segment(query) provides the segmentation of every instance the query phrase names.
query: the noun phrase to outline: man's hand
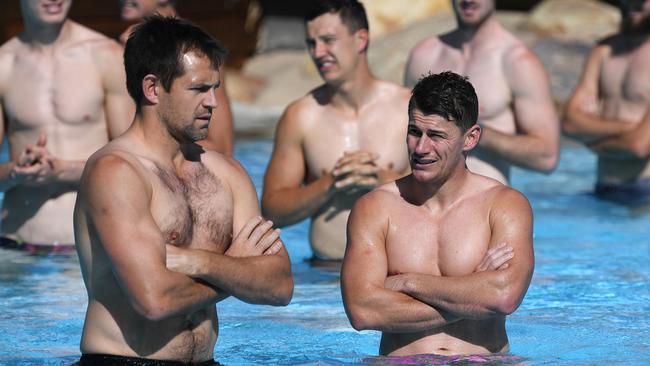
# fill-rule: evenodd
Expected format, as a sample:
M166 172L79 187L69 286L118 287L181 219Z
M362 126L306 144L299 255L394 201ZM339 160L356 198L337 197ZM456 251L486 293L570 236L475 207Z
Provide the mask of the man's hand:
M332 173L334 180L333 188L336 192L355 193L362 191L368 191L375 187L379 183L379 179L378 175L380 170L375 163L378 155L365 151L357 151L349 153L347 151L336 163Z
M505 243L501 243L495 247L489 249L486 253L482 260L476 268L474 272L479 272L491 270L498 270L505 269L509 267L508 261L514 257L514 253L513 248Z
M10 171L11 178L20 183L25 185L36 186L48 184L55 176L55 159L46 148L47 140L45 133L41 133L36 143L27 145Z
M232 257L245 257L263 255L273 255L279 252L283 245L280 236L280 229L272 229L273 224L270 220L266 220L259 216L252 218L246 223L235 237L225 254Z

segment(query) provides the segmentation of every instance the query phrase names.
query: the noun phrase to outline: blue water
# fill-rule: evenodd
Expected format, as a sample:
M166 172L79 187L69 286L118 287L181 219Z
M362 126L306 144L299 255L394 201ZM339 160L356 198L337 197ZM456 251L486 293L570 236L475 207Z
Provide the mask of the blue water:
M522 365L650 365L650 214L601 201L588 194L593 184L595 159L586 149L564 145L559 170L548 176L517 170L513 176L513 186L527 195L534 207L536 268L531 286L521 307L508 320L508 331L511 343L511 353L524 358ZM306 240L307 222L283 230L283 238L291 255L296 283L294 297L289 306L281 308L248 305L235 299L228 299L218 305L221 328L214 356L225 365L361 365L364 357L376 355L379 339L378 332L356 332L350 327L342 307L337 273L309 268L303 261L311 255ZM86 296L76 257L39 257L0 249L0 328L3 332L0 342L0 365L67 365L79 358L78 346L86 305ZM259 190L272 145L271 141L238 141L235 154L247 168Z

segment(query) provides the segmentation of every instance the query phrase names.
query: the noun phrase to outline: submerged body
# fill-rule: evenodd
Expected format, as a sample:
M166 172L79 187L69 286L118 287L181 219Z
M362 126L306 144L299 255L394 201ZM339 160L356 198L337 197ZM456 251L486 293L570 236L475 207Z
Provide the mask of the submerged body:
M631 3L622 6L623 24L621 32L598 43L592 50L586 62L582 77L568 103L563 125L565 133L580 141L597 154L598 158L596 193L604 197L627 204L650 203L650 107L650 71L647 66L650 61L650 1L637 1L638 6L633 9Z

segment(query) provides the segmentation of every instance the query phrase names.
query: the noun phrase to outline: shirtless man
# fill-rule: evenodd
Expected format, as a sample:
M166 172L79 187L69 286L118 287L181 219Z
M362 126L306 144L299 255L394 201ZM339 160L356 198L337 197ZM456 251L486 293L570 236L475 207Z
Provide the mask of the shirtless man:
M584 143L598 154L598 164L596 194L604 198L627 204L650 203L650 67L650 0L638 0L634 1L621 1L622 25L620 32L599 42L592 50L589 56L581 79L568 102L563 127L566 134Z
M125 131L134 113L133 104L126 91L121 48L117 43L66 18L72 0L20 0L25 30L0 47L0 141L6 130L8 138L10 161L0 165L0 190L5 192L0 230L0 246L36 251L61 251L74 250L72 216L78 183L86 159L109 140Z
M285 305L290 301L294 285L288 255L271 222L261 218L256 193L250 178L237 162L216 152L204 150L194 142L207 137L212 111L217 107L216 90L220 85L218 68L223 56L223 49L205 32L188 22L172 18L155 17L141 25L127 43L125 53L127 87L137 106L135 118L130 128L91 157L84 171L74 217L76 245L89 300L81 341L82 365L144 364L148 360L158 360L157 365L185 363L212 365L214 348L218 333L218 322L215 303L231 295L250 303Z
M459 28L448 33L424 40L413 49L408 60L405 75L406 86L413 86L418 79L429 72L439 72L450 70L469 77L476 89L480 101L479 122L482 128L482 135L478 147L466 161L471 171L499 180L506 185L510 181L511 165L547 173L553 171L557 163L559 154L559 124L551 96L548 78L540 61L522 42L503 28L495 16L495 0L451 0Z
M406 108L409 95L408 90L396 85L376 79L369 70L366 52L368 45L368 27L364 7L355 0L327 0L316 2L305 18L308 50L325 83L288 106L277 127L274 151L265 177L262 204L263 212L280 226L290 225L311 216L310 241L315 260L342 260L345 248L345 228L350 209L358 198L381 182L393 180L407 173L408 167L404 137L407 129L403 112Z
M410 101L407 142L412 174L377 188L357 201L350 215L348 227L348 243L341 274L343 300L350 322L356 330L371 329L382 331L380 354L396 356L433 353L443 355L478 354L508 351L505 318L519 306L529 286L534 266L532 239L532 215L529 203L522 194L492 179L470 172L465 165L466 155L478 144L481 128L477 125L478 101L472 85L457 74L446 72L425 77L416 84Z
M214 112L214 119L210 126L208 138L199 143L206 148L220 152L228 156L232 156L233 152L233 143L234 137L232 116L229 98L226 92L225 84L225 73L220 69L222 81L221 87L217 89L217 98L219 106ZM175 8L176 0L120 0L121 17L123 21L131 23L137 23L141 21L146 17L156 14L163 16L179 16ZM128 37L136 24L132 24L121 34L119 39L122 44L126 44Z

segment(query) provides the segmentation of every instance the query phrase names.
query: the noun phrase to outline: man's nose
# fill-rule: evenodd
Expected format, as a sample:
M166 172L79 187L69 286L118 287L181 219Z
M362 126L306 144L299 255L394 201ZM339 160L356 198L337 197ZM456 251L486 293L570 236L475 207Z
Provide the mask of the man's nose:
M313 51L314 58L320 58L326 55L327 51L324 43L322 42L316 41L313 47L314 47L312 53Z
M415 148L415 152L422 155L427 154L430 150L430 140L427 136L423 135L423 136L419 137Z
M218 105L217 97L216 95L217 91L216 89L212 89L207 95L204 99L203 103L204 107L209 108L216 108Z

